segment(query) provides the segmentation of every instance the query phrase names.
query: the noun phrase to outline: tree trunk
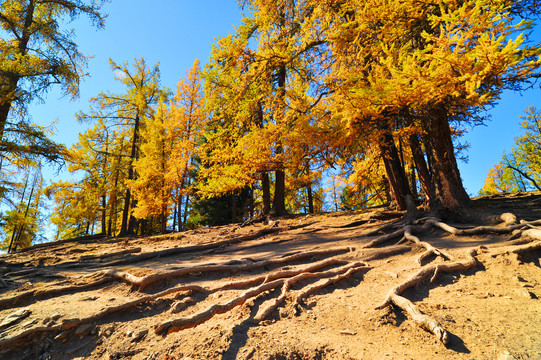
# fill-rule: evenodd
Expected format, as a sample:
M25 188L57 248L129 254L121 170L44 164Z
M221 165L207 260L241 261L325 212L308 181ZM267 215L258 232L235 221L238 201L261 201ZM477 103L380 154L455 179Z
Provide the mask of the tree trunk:
M126 192L124 207L122 218L122 222L121 226L120 235L124 235L131 234L135 226L133 216L130 216L130 205L133 205L132 200L131 191L129 187L127 187ZM129 166L128 171L128 180L134 180L134 172L133 163L136 158L137 152L137 145L139 128L140 124L140 120L139 116L136 116L134 126ZM127 223L129 218L129 224Z
M435 107L426 120L426 126L430 143L430 147L431 155L434 160L432 164L437 196L444 208L456 214L460 214L471 205L471 201L463 186L455 157L451 134L451 130L449 125L447 112L444 106L440 105Z
M418 172L422 190L426 198L429 203L435 199L435 189L431 174L430 174L427 163L420 145L418 135L413 134L409 136L409 143L413 158L415 166Z
M275 170L275 189L272 208L271 213L275 216L282 216L287 214L287 211L285 207L285 170Z
M106 202L106 195L102 195L102 210L101 229L101 234L105 235L107 230L107 226L106 225L107 221L106 216L107 215L106 208L107 203Z
M234 193L233 192L230 196L231 210L231 223L236 223L237 208L237 204L236 197Z
M396 202L397 208L400 210L406 210L406 196L411 194L407 178L404 169L401 164L397 149L396 148L393 137L388 129L388 125L386 123L382 128L383 131L382 138L379 143L380 152L383 158L384 164L389 182L392 196Z
M267 215L270 213L271 207L270 183L269 175L270 174L266 171L265 171L261 173L262 183L262 198L263 206L262 215Z
M308 204L308 212L311 214L315 213L314 212L314 205L313 200L312 185L310 184L305 188L307 188Z

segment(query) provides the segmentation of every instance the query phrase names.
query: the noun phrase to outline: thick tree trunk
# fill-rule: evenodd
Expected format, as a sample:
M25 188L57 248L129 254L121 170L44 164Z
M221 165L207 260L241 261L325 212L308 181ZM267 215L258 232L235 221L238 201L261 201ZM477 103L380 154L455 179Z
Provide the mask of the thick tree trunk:
M267 215L270 213L271 207L270 183L269 175L270 174L266 171L265 171L261 173L262 185L262 199L263 207L262 211L263 215Z
M382 137L379 143L380 152L383 158L384 164L389 182L392 196L396 202L397 208L400 210L406 210L406 196L411 194L407 178L403 167L402 166L394 141L393 137L386 126L383 129Z
M435 108L426 120L426 124L430 146L431 155L433 159L432 165L438 200L440 201L444 208L456 214L460 214L471 205L471 201L463 186L455 157L451 134L447 113L444 106L442 105Z
M285 207L285 170L275 170L275 189L272 208L271 213L275 216L282 216L287 214L287 211Z

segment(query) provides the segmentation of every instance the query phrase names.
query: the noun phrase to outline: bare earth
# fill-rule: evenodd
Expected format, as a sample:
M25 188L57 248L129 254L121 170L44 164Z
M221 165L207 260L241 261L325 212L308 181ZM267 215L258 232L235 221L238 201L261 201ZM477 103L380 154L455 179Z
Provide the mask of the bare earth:
M378 209L373 211L289 217L268 224L234 225L152 237L123 239L89 238L39 246L18 254L0 256L0 359L444 359L541 359L541 286L540 247L517 251L541 239L530 239L515 230L500 234L488 230L476 235L454 235L433 226L415 234L450 257L431 255L418 264L417 259L426 249L410 241L396 245L403 235L384 241L382 236L402 229L402 213ZM449 332L446 345L397 306L377 307L386 301L389 292L425 267L463 261L469 249L475 249L473 267L451 272L439 271L415 286L406 288L400 293ZM511 212L520 220L531 221L541 219L541 193L476 200L474 208L481 212L496 214ZM475 224L451 224L462 229ZM536 230L536 226L531 224L520 229ZM375 239L381 240L380 244L370 243Z

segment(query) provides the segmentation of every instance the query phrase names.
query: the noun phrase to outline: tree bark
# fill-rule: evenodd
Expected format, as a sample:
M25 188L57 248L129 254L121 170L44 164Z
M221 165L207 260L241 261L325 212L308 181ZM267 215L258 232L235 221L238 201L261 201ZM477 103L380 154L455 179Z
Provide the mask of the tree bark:
M314 212L314 207L312 190L312 186L310 183L307 187L308 205L308 212L311 214L315 213Z
M285 207L285 170L275 170L275 189L272 208L271 213L275 216L282 216L287 214L287 211Z
M412 133L408 139L414 162L416 168L418 173L422 189L427 201L430 203L430 201L435 199L435 189L431 174L430 174L427 163L420 145L418 135Z
M379 142L380 151L383 158L384 164L389 181L392 195L399 210L406 210L407 206L406 201L406 196L411 194L411 193L406 175L401 163L394 141L393 137L388 128L388 124L384 124L381 129L383 133Z
M448 117L448 115L444 105L435 106L426 120L426 125L430 147L431 155L434 160L432 164L437 196L444 208L456 214L460 214L471 205L471 201L463 186L455 157Z
M270 183L269 175L270 174L266 171L262 172L261 171L262 187L262 198L263 206L262 213L263 215L267 215L270 213L271 207Z
M129 216L130 212L130 205L132 205L132 200L131 191L129 187L126 189L126 193L122 218L121 228L120 235L126 235L132 233L135 225L133 220L133 216ZM139 116L136 116L134 126L133 136L131 150L130 158L130 162L128 170L128 180L134 180L134 172L133 163L136 158L137 150L137 145L140 122ZM129 224L127 223L129 218Z

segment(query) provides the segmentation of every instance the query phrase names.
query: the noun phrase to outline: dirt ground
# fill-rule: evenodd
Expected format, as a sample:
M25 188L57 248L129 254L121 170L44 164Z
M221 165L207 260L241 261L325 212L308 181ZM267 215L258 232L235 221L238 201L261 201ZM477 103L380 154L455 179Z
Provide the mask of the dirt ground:
M288 217L267 224L233 225L151 237L122 239L93 237L36 246L18 254L0 256L0 359L444 359L541 359L541 272L539 247L520 252L514 250L536 242L527 238L519 231L537 228L534 223L509 231L486 230L474 235L454 235L436 227L426 227L416 233L419 239L439 249L450 258L432 255L417 263L425 248L409 241L396 244L403 236L385 236L401 230L404 214L383 209L377 210ZM390 290L405 282L423 268L465 260L468 249L476 249L474 267L446 273L445 268L416 286L407 286L400 293L449 332L447 345L422 327L400 307L392 305L377 309L386 300ZM526 222L541 219L541 193L528 193L475 200L474 207L479 212L497 214L510 212ZM452 224L458 229L477 224ZM272 304L267 316L260 316Z

